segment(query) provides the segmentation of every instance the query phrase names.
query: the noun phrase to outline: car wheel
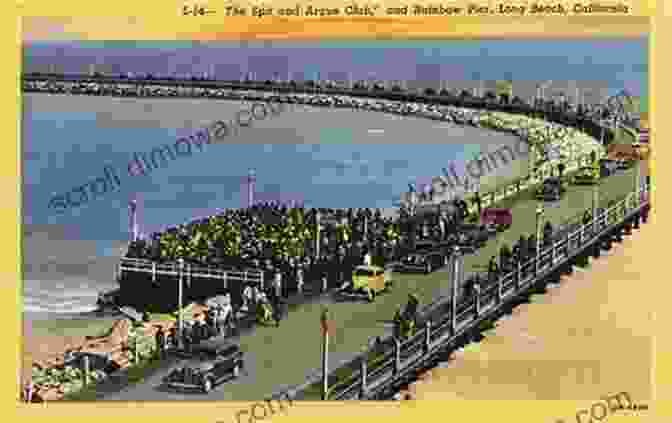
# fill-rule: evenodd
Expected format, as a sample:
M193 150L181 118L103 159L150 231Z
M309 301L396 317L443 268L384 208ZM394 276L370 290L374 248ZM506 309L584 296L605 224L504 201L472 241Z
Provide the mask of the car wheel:
M212 389L213 386L212 379L208 378L206 378L203 383L203 390L205 393L209 393Z
M236 364L233 369L233 377L236 378L239 376L240 370L240 365L238 364Z

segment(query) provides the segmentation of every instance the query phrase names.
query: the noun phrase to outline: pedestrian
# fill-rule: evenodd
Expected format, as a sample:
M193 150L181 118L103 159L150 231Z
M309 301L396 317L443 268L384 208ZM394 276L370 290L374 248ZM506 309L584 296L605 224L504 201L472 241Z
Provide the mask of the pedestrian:
M282 297L282 275L280 271L276 270L274 277L273 288L275 292L275 296Z
M159 359L163 359L165 356L165 337L166 339L165 334L162 326L158 326L158 329L155 335L156 346L159 358Z
M367 266L371 266L372 262L372 257L370 251L369 252L368 248L364 256L364 265Z
M297 290L299 293L303 293L304 279L304 273L303 268L304 267L300 266L297 269Z
M33 394L35 390L35 387L33 382L32 379L25 384L24 389L24 401L28 403L32 403Z

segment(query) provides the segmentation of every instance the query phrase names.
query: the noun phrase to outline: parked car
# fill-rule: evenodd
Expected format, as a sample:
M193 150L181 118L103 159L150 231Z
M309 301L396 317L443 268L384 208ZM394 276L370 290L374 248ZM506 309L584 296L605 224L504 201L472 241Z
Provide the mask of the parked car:
M590 185L594 184L598 182L600 177L600 168L595 168L591 166L581 167L574 176L572 182L577 185Z
M557 177L550 177L543 181L542 185L537 189L536 196L538 200L549 201L557 201L561 199L566 190L561 179Z
M202 342L192 348L191 353L197 361L186 366L174 370L164 378L164 383L174 388L187 389L196 389L206 393L210 392L214 387L232 378L237 378L244 365L243 354L238 345L219 339Z
M614 174L618 169L618 163L616 160L606 159L601 159L600 162L600 177L602 178L610 176Z
M403 258L399 266L399 271L404 272L412 272L419 271L428 274L446 264L447 254L434 244L416 245L416 250Z
M481 216L481 223L487 225L495 226L495 230L500 232L509 229L512 223L512 214L510 209L500 208L487 208L482 211Z
M444 265L445 261L444 255L440 251L434 250L436 251L428 251L411 253L402 259L398 269L402 272L418 272L430 273Z
M391 272L387 271L383 268L378 266L360 265L355 268L352 274L352 278L351 282L347 282L337 291L337 295L354 298L363 298L372 303L377 295L384 292L391 284Z

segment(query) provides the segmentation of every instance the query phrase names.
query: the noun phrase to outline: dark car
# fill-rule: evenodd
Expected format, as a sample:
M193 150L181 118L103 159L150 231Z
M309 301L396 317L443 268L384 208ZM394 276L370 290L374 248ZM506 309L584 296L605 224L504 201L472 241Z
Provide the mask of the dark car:
M472 247L476 249L484 247L491 236L496 234L496 232L491 232L483 225L462 223L457 227L458 245L463 248L467 248Z
M398 267L398 270L402 272L413 272L417 271L426 273L427 274L443 266L446 262L448 254L438 243L426 243L418 242L415 251L405 256Z
M600 162L600 177L604 178L613 175L618 170L619 166L617 160L603 159Z
M164 380L167 385L174 388L195 389L208 393L216 386L232 378L236 378L243 367L243 354L238 345L219 341L212 340L202 342L192 348L192 353L197 361L184 367L173 370Z
M556 201L560 200L565 191L565 188L561 179L556 177L550 177L543 181L542 185L537 189L536 195L537 199L545 201Z

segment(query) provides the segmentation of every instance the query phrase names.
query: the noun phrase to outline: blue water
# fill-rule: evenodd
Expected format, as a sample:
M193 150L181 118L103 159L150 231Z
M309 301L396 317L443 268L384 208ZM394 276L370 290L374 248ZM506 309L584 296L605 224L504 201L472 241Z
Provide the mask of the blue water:
M437 173L451 160L460 160L467 149L461 145L426 144L421 147L413 144L357 144L348 128L321 128L316 144L235 144L205 146L203 153L194 148L191 156L179 157L147 175L131 176L126 168L134 152L148 152L153 148L175 141L180 128L96 128L94 113L49 113L31 112L24 117L24 214L26 224L49 223L78 226L85 239L126 239L128 235L127 201L135 196L140 199L142 230L148 233L164 225L179 223L193 217L209 214L219 208L239 207L245 197L243 177L252 166L257 170L257 198L304 201L307 206L330 207L391 207L412 177ZM50 199L104 175L104 166L115 168L121 181L119 189L60 214L47 207Z

